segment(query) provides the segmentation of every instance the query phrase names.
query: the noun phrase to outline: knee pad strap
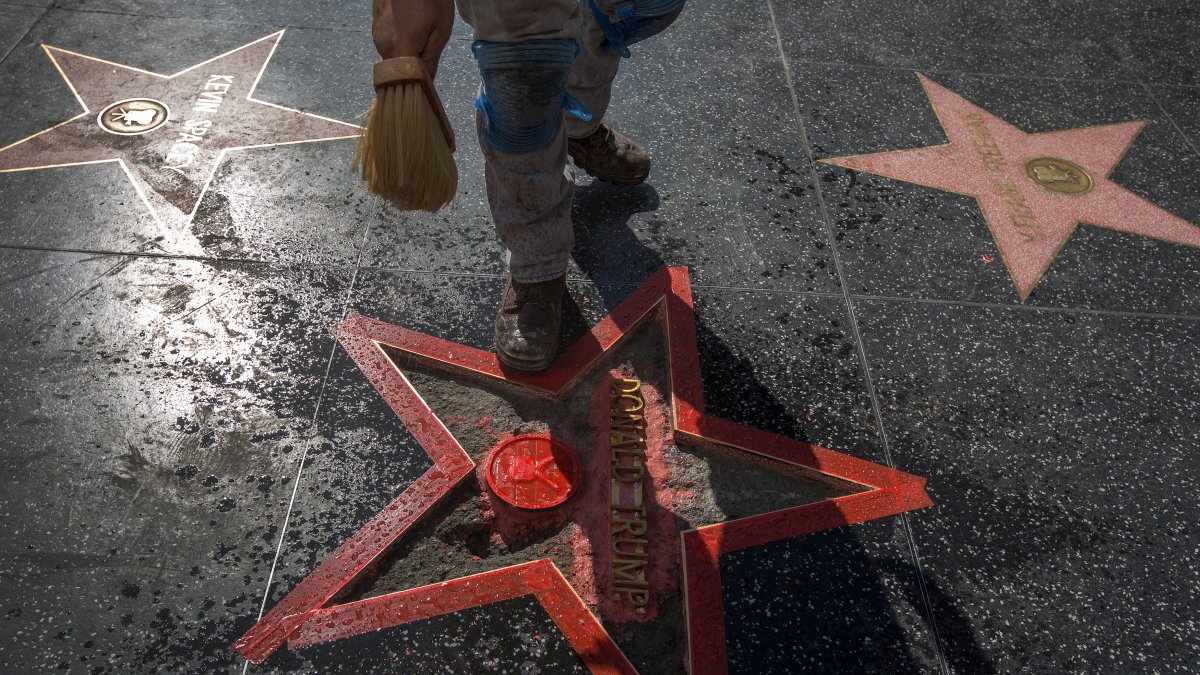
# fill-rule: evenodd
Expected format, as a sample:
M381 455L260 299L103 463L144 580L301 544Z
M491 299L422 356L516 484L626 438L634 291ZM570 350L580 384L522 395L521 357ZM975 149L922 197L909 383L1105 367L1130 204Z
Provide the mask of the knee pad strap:
M686 0L626 0L615 7L616 21L601 10L595 0L589 0L589 5L606 39L604 47L606 51L619 53L624 58L631 57L630 46L657 34L673 23L682 11Z

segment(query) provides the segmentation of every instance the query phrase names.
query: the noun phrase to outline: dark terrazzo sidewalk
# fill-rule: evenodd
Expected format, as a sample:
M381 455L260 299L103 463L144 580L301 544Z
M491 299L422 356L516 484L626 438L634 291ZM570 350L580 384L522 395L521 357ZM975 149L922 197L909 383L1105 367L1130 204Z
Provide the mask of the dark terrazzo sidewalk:
M1200 249L1081 224L1026 301L1021 301L975 199L820 163L819 159L943 144L948 139L916 77L918 71L1028 133L1146 120L1111 179L1192 224L1200 220L1200 12L1183 0L970 3L959 0L690 0L681 20L623 64L609 121L648 145L656 163L647 185L621 190L581 178L574 211L577 245L571 267L571 335L603 316L660 265L689 265L695 292L704 391L710 412L925 477L935 507L737 552L721 559L731 673L852 672L1200 672L1200 545L1196 533L1200 472ZM471 109L477 79L460 21L438 80L459 139L460 197L439 215L396 214L369 196L349 171L351 139L228 152L180 238L193 248L175 250L117 163L0 173L0 577L0 670L9 673L242 673L246 664L229 646L306 574L430 464L328 330L351 310L485 350L505 269L502 249L491 232ZM365 77L373 60L367 3L89 0L0 1L0 149L82 112L43 48L44 44L167 75L286 28L255 92L260 100L354 123L372 99ZM582 667L543 609L526 597L273 658L260 672L568 672ZM681 663L662 663L646 672L680 672Z

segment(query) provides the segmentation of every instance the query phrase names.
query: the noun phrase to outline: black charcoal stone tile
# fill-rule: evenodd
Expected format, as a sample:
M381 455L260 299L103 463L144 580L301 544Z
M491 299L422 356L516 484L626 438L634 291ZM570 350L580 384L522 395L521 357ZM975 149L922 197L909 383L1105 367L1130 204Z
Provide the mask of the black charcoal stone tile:
M907 543L898 518L803 536L721 557L731 672L762 673L892 670L896 672L928 672L936 667L936 651L923 609L918 574L907 558ZM886 463L844 303L841 298L726 291L698 287L696 297L706 406L710 412L752 426L816 443L870 461Z
M730 673L809 673L854 672L927 673L939 671L938 655L923 596L919 575L909 556L905 532L898 517L824 531L721 556Z
M5 245L53 249L166 253L163 232L125 173L114 163L87 165L0 174L0 196L6 208L0 211L0 243Z
M53 0L4 0L0 5L12 7L22 7L45 8L53 4Z
M1200 88L1171 86L1150 86L1150 93L1162 107L1168 118L1176 125L1189 140L1194 151L1200 155Z
M455 156L459 175L458 193L453 202L436 214L420 212L398 212L380 200L375 202L376 216L367 229L362 263L365 267L454 273L501 274L506 271L505 250L495 234L487 204L482 158L476 141L474 103L479 84L478 70L470 53L471 28L459 20L440 62L436 83L439 95L455 134L457 149ZM374 58L364 58L357 66L357 72L368 73Z
M44 9L40 6L13 4L0 4L0 63L4 59L43 13Z
M172 0L63 0L55 6L65 9L86 13L109 13L121 16L145 16L180 19L207 23L217 26L228 26L241 24L304 27L315 28L330 32L337 31L367 31L371 24L371 5L367 3L342 3L317 1L297 2L286 0L269 0L252 3L240 2L236 0L195 0L187 2L176 2Z
M837 297L722 290L703 287L694 290L705 404L712 414L749 426L807 441L875 462L885 462L844 300Z
M1200 16L1189 3L1172 0L1153 0L1140 3L1112 3L1108 6L1103 24L1106 28L1105 49L1120 59L1125 70L1137 78L1147 81L1192 85L1200 85L1200 47L1196 39L1200 32Z
M766 7L761 3L690 2L680 19L665 32L634 47L615 83L609 122L647 146L655 163L645 189L628 196L593 181L576 198L577 265L592 279L638 281L658 258L668 263L690 265L697 284L813 291L836 291L838 286L788 88ZM638 250L637 243L656 254L652 257Z
M1194 383L1200 325L1195 320L1141 318L1072 312L875 301L858 303L863 336L896 463L928 479L927 490L937 506L913 515L912 528L945 656L955 672L1070 671L1114 671L1194 672L1200 663L1194 617L1200 606L1194 495L1197 489L1196 430L1200 399Z
M902 3L872 0L802 2L772 0L785 50L801 69L805 62L831 62L944 71L977 72L1060 78L1129 78L1118 49L1122 43L1120 18L1130 13L1119 8L1123 3L1097 3L1078 0L1049 4L1030 1L979 4L958 0L924 0Z
M878 0L802 3L786 0L773 2L784 49L801 70L808 63L836 63L916 69L934 72L972 72L1052 79L1139 80L1195 85L1198 81L1196 36L1200 33L1200 17L1187 3L1170 0L1154 0L1140 3L1071 1L1048 4L1036 0L982 4L956 0L923 0L901 4Z
M332 344L327 327L343 311L349 274L154 259L25 251L2 252L6 301L0 308L4 348L0 363L0 458L3 462L3 576L3 669L7 672L152 672L237 672L242 665L228 645L254 621L271 565Z

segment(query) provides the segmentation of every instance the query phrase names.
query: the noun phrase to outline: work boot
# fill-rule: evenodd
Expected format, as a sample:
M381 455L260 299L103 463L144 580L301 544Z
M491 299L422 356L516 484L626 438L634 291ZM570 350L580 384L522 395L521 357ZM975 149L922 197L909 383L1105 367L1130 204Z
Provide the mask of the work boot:
M545 282L525 283L514 280L510 276L501 302L495 325L495 344L497 356L502 364L509 369L520 372L533 373L544 371L550 366L557 354L560 330L562 297L565 289L565 275Z
M575 164L590 175L602 181L618 185L636 185L645 181L649 174L651 163L650 157L644 149L631 139L604 123L599 126L590 136L568 139L568 151Z

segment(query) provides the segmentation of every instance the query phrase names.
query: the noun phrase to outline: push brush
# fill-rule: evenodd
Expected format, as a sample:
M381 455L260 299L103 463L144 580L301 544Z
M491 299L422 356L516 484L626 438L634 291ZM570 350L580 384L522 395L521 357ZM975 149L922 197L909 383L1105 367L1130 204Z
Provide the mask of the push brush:
M452 201L457 189L458 174L453 155L455 148L454 135L429 73L419 57L399 57L382 60L374 65L373 76L377 96L366 116L366 127L362 135L354 163L371 192L382 197L398 209L435 212Z

